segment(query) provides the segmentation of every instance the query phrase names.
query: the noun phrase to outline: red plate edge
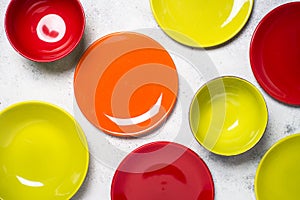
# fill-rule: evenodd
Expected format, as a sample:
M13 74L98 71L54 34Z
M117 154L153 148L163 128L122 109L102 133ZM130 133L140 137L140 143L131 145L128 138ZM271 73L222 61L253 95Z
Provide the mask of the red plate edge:
M118 200L113 197L113 185L115 184L117 175L121 171L117 170L126 164L128 158L134 153L138 152L144 148L157 144L163 145L164 146L168 145L172 145L176 147L176 148L180 148L186 152L187 151L196 159L202 164L203 168L203 169L208 176L210 184L211 184L211 194L212 200L215 198L215 187L213 178L210 170L204 160L195 152L191 149L181 144L173 142L167 141L154 141L156 142L151 142L143 145L137 148L132 151L127 155L123 159L115 171L112 181L111 186L110 196L112 200ZM174 161L175 162L177 159Z
M265 15L260 21L256 27L253 33L250 44L250 49L249 53L250 61L250 65L253 73L256 79L259 84L269 96L270 96L275 100L281 103L293 106L300 106L300 98L299 101L292 101L292 100L288 98L284 98L281 96L274 93L270 90L268 86L265 85L263 80L260 77L256 69L253 65L252 63L254 63L254 58L252 57L254 45L254 40L255 36L260 28L265 22L268 18L280 9L286 7L293 5L300 4L300 1L297 1L293 2L289 2L278 6L274 8Z

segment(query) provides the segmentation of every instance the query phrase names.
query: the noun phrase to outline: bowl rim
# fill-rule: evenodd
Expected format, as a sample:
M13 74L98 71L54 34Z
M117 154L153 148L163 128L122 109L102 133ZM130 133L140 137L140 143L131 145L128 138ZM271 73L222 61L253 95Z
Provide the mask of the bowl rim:
M190 104L189 113L189 126L193 136L200 145L210 152L218 155L230 157L228 156L236 156L244 153L248 151L258 144L261 139L266 131L267 125L268 125L269 115L267 104L265 99L263 95L257 87L249 81L243 78L237 76L231 75L225 75L223 76L217 77L210 80L204 83L197 91L193 97L193 98ZM240 81L249 86L253 89L253 91L260 96L264 107L265 107L264 115L265 121L261 123L263 128L258 135L260 136L255 140L252 143L248 148L244 148L237 151L235 151L231 153L226 153L207 148L203 143L203 142L198 139L195 134L192 127L192 115L191 117L192 110L192 106L195 102L197 97L206 86L214 81L218 80L222 81L225 79L232 79Z
M72 0L77 3L77 4L80 9L80 15L82 16L83 22L81 27L80 36L78 37L76 42L72 48L71 48L63 54L59 56L54 56L53 58L43 59L34 58L27 54L26 54L19 49L17 47L13 41L12 37L8 30L10 29L8 27L10 26L8 22L9 18L8 17L8 12L11 12L13 8L14 4L19 0L11 0L8 5L5 12L4 21L4 27L7 38L10 44L16 52L17 52L22 56L27 59L35 62L46 63L48 63L56 61L61 59L69 55L79 44L84 34L85 29L86 25L86 18L84 10L82 5L80 1L78 0Z

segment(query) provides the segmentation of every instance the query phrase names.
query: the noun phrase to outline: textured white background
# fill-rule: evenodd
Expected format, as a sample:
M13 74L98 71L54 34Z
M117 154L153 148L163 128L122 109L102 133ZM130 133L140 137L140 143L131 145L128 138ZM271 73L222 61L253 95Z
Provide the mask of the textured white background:
M182 134L187 137L186 142L180 142L186 144L201 156L210 168L215 182L216 200L246 200L255 199L253 184L257 166L261 158L269 147L281 138L294 133L300 132L300 108L286 106L271 99L258 85L250 69L249 52L250 39L255 28L264 15L277 6L290 1L282 0L256 0L252 14L248 23L242 31L233 39L224 45L206 51L214 63L219 75L236 75L247 79L259 88L265 96L269 110L269 123L263 139L251 150L241 155L233 157L221 157L208 152L195 142L187 125L187 109L193 93L185 92L183 82L187 81L190 89L194 92L205 82L203 77L197 77L193 72L194 68L187 62L172 54L178 69L180 77L180 88L178 102L173 113L162 128L154 133L143 138L129 140L113 138L95 130L80 114L74 102L73 87L73 72L78 61L83 52L92 42L109 33L119 31L128 31L145 28L159 28L153 17L148 0L97 0L82 1L86 16L86 28L84 38L78 47L71 55L57 62L45 64L35 63L25 59L16 53L10 45L6 37L4 29L4 19L5 11L9 2L8 0L0 0L0 7L0 106L0 110L14 103L26 100L41 100L53 103L67 110L77 118L87 133L91 151L91 158L89 170L86 180L81 188L73 198L75 200L94 200L98 199L103 200L110 199L110 187L112 176L117 165L128 152L145 143L158 140L175 140L175 136ZM100 141L112 146L117 145L119 150L108 156L113 160L111 163L101 160L101 153L106 152ZM195 55L201 50L188 49ZM99 136L99 142L93 138ZM179 127L185 127L178 132ZM204 77L206 72L202 72Z

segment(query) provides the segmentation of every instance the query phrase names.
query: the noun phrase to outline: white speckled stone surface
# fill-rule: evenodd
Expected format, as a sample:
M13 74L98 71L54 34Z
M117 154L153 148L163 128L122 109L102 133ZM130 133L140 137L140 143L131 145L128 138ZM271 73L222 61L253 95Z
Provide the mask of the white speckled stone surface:
M129 139L121 139L108 136L98 131L83 118L74 101L73 86L73 75L74 69L84 50L95 40L109 33L119 31L130 31L144 28L157 29L158 26L152 15L150 7L149 0L112 0L82 1L86 16L86 28L84 38L76 50L67 57L57 62L45 64L37 63L26 60L13 50L6 37L4 26L4 19L5 11L9 2L8 0L0 0L0 15L1 19L0 34L0 110L14 103L27 100L41 100L53 103L65 109L75 116L82 125L87 135L91 151L91 156L89 172L85 181L80 190L72 199L77 200L110 200L110 186L114 171L118 164L130 151L143 144L151 141L164 140L176 141L189 146L204 159L211 171L215 182L215 200L248 200L255 199L254 190L254 179L257 166L261 158L269 147L281 138L294 133L300 132L300 108L283 105L270 98L258 85L250 69L249 56L249 47L252 34L256 26L265 14L279 5L291 1L281 0L256 0L251 18L243 30L233 39L224 45L206 51L218 71L214 76L225 75L236 75L247 79L259 88L265 96L269 110L269 123L265 134L260 142L251 150L241 155L233 157L224 157L215 155L207 151L194 140L188 126L187 115L188 107L194 92L208 79L204 71L200 70L202 74L194 73L195 67L179 57L176 53L172 54L178 69L180 80L180 88L178 102L174 111L163 126L154 133L141 138ZM195 50L187 48L191 56L203 54L203 50Z

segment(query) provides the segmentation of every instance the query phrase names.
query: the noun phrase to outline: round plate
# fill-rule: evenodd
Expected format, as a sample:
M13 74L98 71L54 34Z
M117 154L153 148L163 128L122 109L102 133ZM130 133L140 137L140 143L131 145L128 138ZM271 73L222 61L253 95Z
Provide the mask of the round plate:
M78 190L85 178L88 168L89 156L87 143L83 132L75 120L67 113L59 108L49 104L40 102L25 102L11 106L0 113L0 199L32 199L55 200L63 200L70 199Z
M300 166L300 134L297 134L286 137L278 142L265 154L258 167L255 180L255 191L257 200L283 200L281 199L298 200L299 198Z
M222 155L228 156L240 154L250 149L259 141L263 134L267 125L268 117L268 113L265 101L262 95L252 84L245 80L237 77L232 77L221 77L210 81L200 88L194 97L190 107L190 126L193 133L198 142L211 152Z
M77 45L79 43L84 31L85 23L85 18L83 8L78 0L70 0L66 1L56 0L11 0L6 12L5 21L5 28L7 36L11 44L17 52L18 52L23 56L34 61L41 62L49 62L57 60L69 54Z
M166 50L158 43L152 39L144 35L130 32L123 32L108 35L96 41L90 46L82 57L76 69L74 77L74 84L75 96L80 109L87 119L98 128L109 134L120 136L129 136L141 134L153 129L164 120L171 111L176 101L178 86L178 77L175 65L172 59Z
M214 186L211 174L208 168L202 159L195 153L186 147L175 143L163 142L155 142L153 143L147 144L135 150L124 159L116 171L112 181L111 192L111 196L112 200L128 199L159 200L176 200L189 199L214 200Z
M250 55L251 64L253 72L258 82L269 95L282 102L293 105L300 105L300 80L298 75L300 74L300 47L300 2L293 2L279 6L264 17L257 27L255 31L251 42Z
M251 13L253 5L253 0L209 0L211 1L203 0L150 0L153 14L160 27L172 38L181 43L189 46L198 47L209 47L221 44L227 41L236 35L243 27L246 23Z

